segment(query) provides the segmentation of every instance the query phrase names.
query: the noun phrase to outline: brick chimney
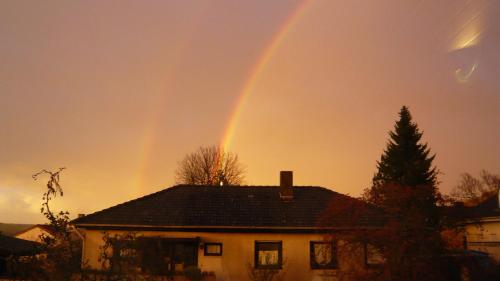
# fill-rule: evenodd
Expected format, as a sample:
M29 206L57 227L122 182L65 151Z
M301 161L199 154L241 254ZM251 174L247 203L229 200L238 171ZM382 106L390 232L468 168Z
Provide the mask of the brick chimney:
M280 174L280 189L279 187L280 198L284 201L292 201L293 199L293 171L281 171Z

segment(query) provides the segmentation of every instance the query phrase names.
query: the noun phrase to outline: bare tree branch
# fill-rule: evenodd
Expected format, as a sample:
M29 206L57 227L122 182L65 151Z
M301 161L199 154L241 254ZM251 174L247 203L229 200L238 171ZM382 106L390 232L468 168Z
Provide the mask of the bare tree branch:
M463 173L461 176L460 182L455 186L450 195L458 200L465 202L468 205L475 205L481 202L500 190L500 175L494 174L489 172L483 169L480 173L479 178L475 177L468 173Z
M208 185L241 185L244 179L244 168L239 162L238 155L224 151L221 147L215 146L210 146L208 147L201 147L196 151L185 156L183 160L179 163L179 167L176 171L176 183L181 184Z

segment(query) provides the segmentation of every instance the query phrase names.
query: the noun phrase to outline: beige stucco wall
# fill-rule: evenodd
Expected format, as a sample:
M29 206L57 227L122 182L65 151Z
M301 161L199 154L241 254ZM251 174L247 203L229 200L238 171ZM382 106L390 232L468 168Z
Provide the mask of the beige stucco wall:
M494 258L498 261L500 261L500 216L495 218L487 218L483 219L480 223L476 224L471 224L467 225L466 230L467 240L468 244L468 248L472 250L476 250L488 253Z
M24 232L15 235L16 238L32 241L39 242L41 242L40 236L43 234L47 236L51 237L52 235L43 229L39 227L34 227Z
M282 241L282 247L283 259L285 263L284 269L286 270L285 280L299 280L303 281L312 280L338 280L334 276L338 274L337 270L313 270L310 266L310 241L320 241L324 240L324 235L316 234L291 234L237 233L173 232L156 232L150 231L137 233L142 236L159 236L173 238L192 238L199 237L202 243L209 242L223 243L223 256L204 256L203 248L198 250L198 267L203 271L214 271L218 281L236 280L241 281L249 280L248 275L248 264L254 265L254 249L255 241ZM98 259L100 252L99 248L103 245L103 232L95 230L82 230L85 236L83 256L85 260L91 268L99 269L100 265ZM342 270L352 260L352 256L349 262L339 257L339 266ZM360 253L359 257L355 258L360 265L364 265L364 256ZM125 232L109 231L110 236L117 234L122 234Z

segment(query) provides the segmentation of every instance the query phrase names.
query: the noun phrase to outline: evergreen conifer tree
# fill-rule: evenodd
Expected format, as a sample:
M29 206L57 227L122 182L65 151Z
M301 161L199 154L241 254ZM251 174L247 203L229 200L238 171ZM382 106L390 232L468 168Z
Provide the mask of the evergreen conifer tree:
M394 131L389 133L390 139L384 152L377 164L378 171L373 178L373 187L379 187L388 184L395 184L413 187L425 185L435 187L436 183L437 169L431 165L436 155L430 155L430 150L427 145L420 142L422 135L416 123L412 122L412 117L407 107L403 105L399 114L400 118L395 125Z
M438 207L438 203L441 197L437 189L437 171L432 162L436 156L430 154L430 150L426 143L421 143L422 134L414 121L407 107L403 106L399 113L399 119L396 123L393 131L389 133L390 137L386 148L377 164L378 170L373 178L373 187L365 191L365 200L381 208L389 218L385 225L380 228L380 238L374 239L373 244L377 245L387 260L385 269L390 277L382 280L447 280L442 274L444 266L442 256L444 250L443 241L440 235L443 219Z

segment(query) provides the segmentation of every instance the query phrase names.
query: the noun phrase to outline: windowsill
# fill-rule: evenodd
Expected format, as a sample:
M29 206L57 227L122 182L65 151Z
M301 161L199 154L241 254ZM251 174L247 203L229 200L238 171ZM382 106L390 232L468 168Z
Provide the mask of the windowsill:
M325 267L311 268L311 270L329 270L334 271L339 269L338 266L336 267Z
M281 270L284 268L281 266L257 266L259 267L254 267L254 269L261 270Z
M326 269L322 271L314 271L318 273L317 276L326 277L333 277L338 276L339 272L340 272L337 267L337 269Z

